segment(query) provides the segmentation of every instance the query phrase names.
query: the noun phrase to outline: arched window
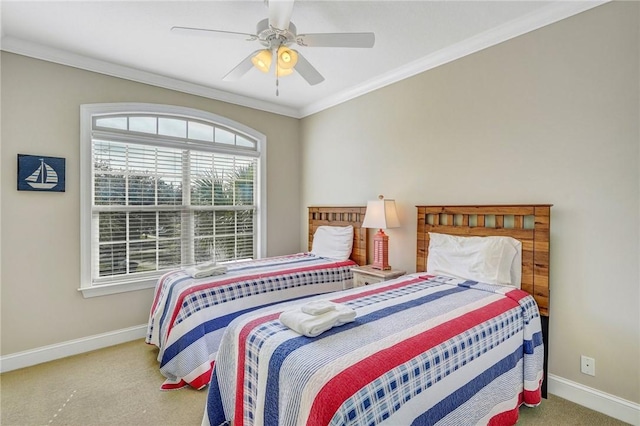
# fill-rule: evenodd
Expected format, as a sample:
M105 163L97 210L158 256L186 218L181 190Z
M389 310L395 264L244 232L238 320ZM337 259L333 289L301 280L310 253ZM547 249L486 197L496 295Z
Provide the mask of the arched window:
M208 261L226 262L260 257L263 246L265 191L265 136L243 125L213 114L188 108L164 105L124 103L82 105L81 110L81 289L86 297L151 287L165 271Z

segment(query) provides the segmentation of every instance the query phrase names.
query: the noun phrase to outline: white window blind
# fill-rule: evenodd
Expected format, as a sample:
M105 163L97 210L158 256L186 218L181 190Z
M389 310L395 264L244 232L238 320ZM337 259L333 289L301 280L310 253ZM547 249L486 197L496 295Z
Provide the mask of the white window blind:
M90 282L80 287L109 286L143 280L152 283L165 271L206 261L226 262L257 257L259 250L260 161L259 140L231 128L200 119L168 114L110 114L92 114L90 136L90 210L89 231L90 261Z

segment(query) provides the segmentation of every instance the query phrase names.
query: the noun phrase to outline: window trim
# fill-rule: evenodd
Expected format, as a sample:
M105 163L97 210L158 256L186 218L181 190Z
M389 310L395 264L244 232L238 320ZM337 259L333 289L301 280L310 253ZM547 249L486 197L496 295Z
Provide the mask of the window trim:
M139 290L156 287L157 278L139 277L116 283L93 285L91 275L91 264L92 166L92 141L93 119L94 115L111 114L156 114L169 115L205 121L220 127L244 134L257 141L256 151L239 149L227 152L259 157L259 183L256 196L257 212L256 250L258 259L266 253L267 208L266 185L266 167L267 163L266 136L252 128L224 117L206 111L185 107L160 104L140 103L99 103L80 105L80 259L81 265L79 290L86 298ZM189 142L189 148L197 148ZM220 152L226 151L223 147ZM144 133L140 137L144 139Z

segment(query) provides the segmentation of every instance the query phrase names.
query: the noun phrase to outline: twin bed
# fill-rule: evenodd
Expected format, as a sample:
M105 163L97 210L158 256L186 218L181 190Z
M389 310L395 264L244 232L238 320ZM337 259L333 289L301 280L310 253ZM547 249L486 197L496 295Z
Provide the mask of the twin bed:
M198 279L191 276L184 270L172 271L161 277L156 287L148 323L146 342L159 347L158 358L161 373L167 378L161 386L162 390L173 390L188 386L198 389L205 387L209 382L220 340L227 325L236 317L257 308L284 301L341 290L352 286L352 267L366 264L367 248L366 229L361 227L365 211L365 207L311 207L309 211L309 252L227 264L226 274ZM333 253L332 248L313 243L319 227L329 227L337 229L352 229L351 243L345 254L338 258L323 257L324 252ZM344 240L345 236L341 235L334 238Z
M521 404L535 406L541 402L546 346L543 342L549 305L548 275L550 205L525 206L418 206L416 272L396 279L364 287L336 291L274 304L252 304L251 312L236 311L216 340L215 367L211 376L203 425L217 425L230 422L235 426L246 424L320 425L359 424L515 424ZM321 303L328 301L355 312L355 320L332 328L315 337L304 336L282 324L280 315L314 302ZM447 262L447 255L457 256L469 249L467 242L495 241L500 243L482 252L497 254L491 261ZM492 275L484 266L498 263L501 274ZM343 225L342 221L325 221L321 224ZM459 263L469 267L457 276ZM310 224L310 246L316 229ZM367 240L363 229L356 238ZM466 237L491 237L480 240Z

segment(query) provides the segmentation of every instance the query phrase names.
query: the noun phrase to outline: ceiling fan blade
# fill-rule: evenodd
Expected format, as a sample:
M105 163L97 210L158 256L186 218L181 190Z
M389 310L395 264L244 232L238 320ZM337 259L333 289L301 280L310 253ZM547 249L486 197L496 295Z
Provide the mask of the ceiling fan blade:
M375 34L370 32L364 33L328 33L304 34L296 36L296 41L300 46L317 47L333 47L370 48L374 46L375 40Z
M298 55L297 62L294 68L310 85L315 85L321 83L325 79L300 53L296 51Z
M274 28L281 30L288 30L294 4L294 0L268 0L269 18L269 25Z
M226 31L187 27L175 26L171 28L172 32L177 34L192 35L202 36L209 37L221 37L226 38L241 39L249 41L257 40L257 36L253 34Z
M223 80L228 81L235 81L239 79L250 70L253 66L252 57L256 55L261 50L257 50L253 52L232 69L232 70L223 77Z

